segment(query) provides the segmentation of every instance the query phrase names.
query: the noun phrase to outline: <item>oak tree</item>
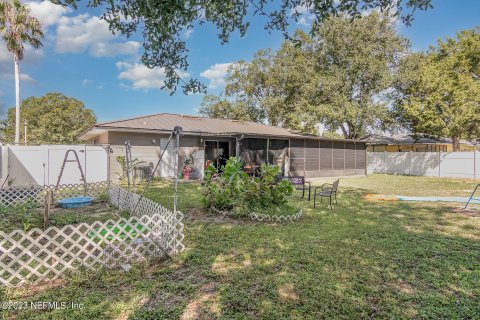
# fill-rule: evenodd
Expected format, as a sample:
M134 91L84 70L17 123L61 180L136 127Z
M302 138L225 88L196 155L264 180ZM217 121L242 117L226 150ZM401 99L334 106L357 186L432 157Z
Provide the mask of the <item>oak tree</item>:
M397 95L395 110L399 120L414 133L439 137L451 137L454 151L458 151L460 146L460 139L480 140L480 27L474 29L459 32L456 37L438 41L437 46L431 47L428 52L421 54L412 54L405 59L397 87Z
M27 122L27 139L28 144L64 144L79 143L78 137L96 122L96 117L91 109L85 108L84 103L74 98L58 93L48 93L41 97L30 97L22 101L21 108L21 123ZM15 125L15 108L10 108L2 130L3 135L6 142L10 142L14 140ZM22 132L21 138L24 139L24 132Z

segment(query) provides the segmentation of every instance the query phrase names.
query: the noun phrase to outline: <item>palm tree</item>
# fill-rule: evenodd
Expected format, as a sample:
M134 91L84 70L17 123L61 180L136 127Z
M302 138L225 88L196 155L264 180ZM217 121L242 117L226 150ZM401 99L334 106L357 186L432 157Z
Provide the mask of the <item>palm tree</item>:
M0 0L0 33L6 44L8 50L14 55L15 77L16 105L15 140L15 144L19 144L20 140L20 68L19 64L24 56L24 42L35 48L43 46L40 40L43 36L41 25L38 19L30 15L30 10L18 0Z

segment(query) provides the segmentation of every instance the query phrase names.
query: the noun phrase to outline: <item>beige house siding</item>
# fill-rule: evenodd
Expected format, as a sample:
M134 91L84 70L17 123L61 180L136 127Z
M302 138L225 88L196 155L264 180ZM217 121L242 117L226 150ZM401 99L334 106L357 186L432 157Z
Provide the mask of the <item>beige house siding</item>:
M108 144L108 131L97 136L96 138L91 140L90 143L93 144Z
M112 181L118 181L122 176L122 169L118 159L119 156L125 156L125 141L129 140L132 147L131 151L133 159L137 159L144 162L141 166L149 166L152 170L158 162L162 150L159 144L161 140L163 148L170 135L160 134L126 132L109 132L107 143L111 145L112 153L110 159L110 169ZM197 136L180 136L179 161L179 170L181 171L184 162L187 157L195 158L194 165L197 170L193 177L199 177L203 176L203 152L196 152L203 149L203 140ZM155 173L157 177L171 177L170 173L173 169L173 163L164 160L172 156L166 153L164 159ZM175 145L175 140L171 140L169 148Z
M112 145L125 145L125 141L129 141L132 146L158 146L160 138L168 138L168 135L162 134L141 133L129 132L120 132L110 131L108 135L108 143Z
M290 149L285 148L285 171L300 175L305 175L310 178L324 176L365 175L365 143L342 140L314 139L291 139ZM140 165L153 169L156 165L169 137L167 133L156 133L123 131L108 131L108 133L103 133L95 138L95 143L109 144L111 149L110 160L110 177L112 181L119 181L124 175L117 157L125 157L125 141L129 141L132 148L132 158L144 162ZM181 173L186 157L192 158L195 172L191 174L192 178L203 178L205 161L205 141L225 141L229 143L229 156L234 156L236 151L236 143L235 138L226 136L204 135L187 135L180 136L180 142L178 168ZM154 174L158 177L173 177L174 153L173 148L175 141L173 140L166 151L159 167ZM300 151L307 155L301 156L295 154L296 142L300 142ZM262 139L266 137L257 136Z

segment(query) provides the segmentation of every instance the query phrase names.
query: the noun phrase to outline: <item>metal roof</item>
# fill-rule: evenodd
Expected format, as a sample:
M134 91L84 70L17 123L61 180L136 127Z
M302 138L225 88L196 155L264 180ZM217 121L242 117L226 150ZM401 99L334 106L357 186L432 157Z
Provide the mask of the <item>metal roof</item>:
M171 132L175 126L181 126L184 133L189 134L212 135L235 135L242 134L254 136L270 136L288 138L313 138L329 140L337 140L352 141L345 139L331 139L318 136L296 133L285 128L271 126L254 122L212 118L196 116L164 113L143 116L122 120L98 123L83 134L80 138L85 140L97 135L106 130L127 131L140 131L144 132L155 131Z

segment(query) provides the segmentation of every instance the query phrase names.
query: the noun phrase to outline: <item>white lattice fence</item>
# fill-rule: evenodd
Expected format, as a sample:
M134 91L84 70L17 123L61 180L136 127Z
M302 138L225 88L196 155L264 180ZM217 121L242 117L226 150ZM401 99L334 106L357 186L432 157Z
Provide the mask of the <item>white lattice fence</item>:
M44 188L45 192L48 191L52 191L54 199L54 203L64 198L83 196L90 196L96 198L104 196L108 196L109 181L102 181L100 182L96 182L84 184L72 184L60 185L59 188L55 188L55 185L45 186Z
M183 251L185 247L183 243L184 236L183 231L184 226L182 222L184 214L179 211L175 213L171 211L151 200L146 198L142 198L137 194L126 191L126 190L114 185L110 185L109 190L110 202L122 210L126 210L132 212L133 215L147 215L160 214L163 218L165 223L160 226L158 230L156 230L156 234L167 240L165 249L171 254L179 251Z
M6 206L12 206L25 203L30 201L39 205L43 205L47 191L52 191L54 203L64 198L83 196L85 195L97 198L108 194L109 181L101 181L103 182L98 182L83 184L74 184L60 185L57 189L55 185L45 186L12 187L8 188L0 189L0 204Z
M28 187L15 187L0 189L0 201L1 205L6 206L12 206L28 202L32 202L36 204L40 204L44 203L45 193L42 186L30 186Z
M17 286L27 283L34 283L47 279L53 279L62 275L66 270L73 269L83 266L87 268L94 269L102 266L115 267L134 261L158 258L173 254L184 249L183 241L183 215L179 212L175 214L150 200L142 199L139 204L135 216L128 219L111 220L89 224L67 225L63 227L50 227L46 230L34 229L27 232L16 230L8 234L0 231L0 282L6 286ZM129 200L140 198L118 187L110 186L109 190L111 195L120 195L130 207L134 204Z

